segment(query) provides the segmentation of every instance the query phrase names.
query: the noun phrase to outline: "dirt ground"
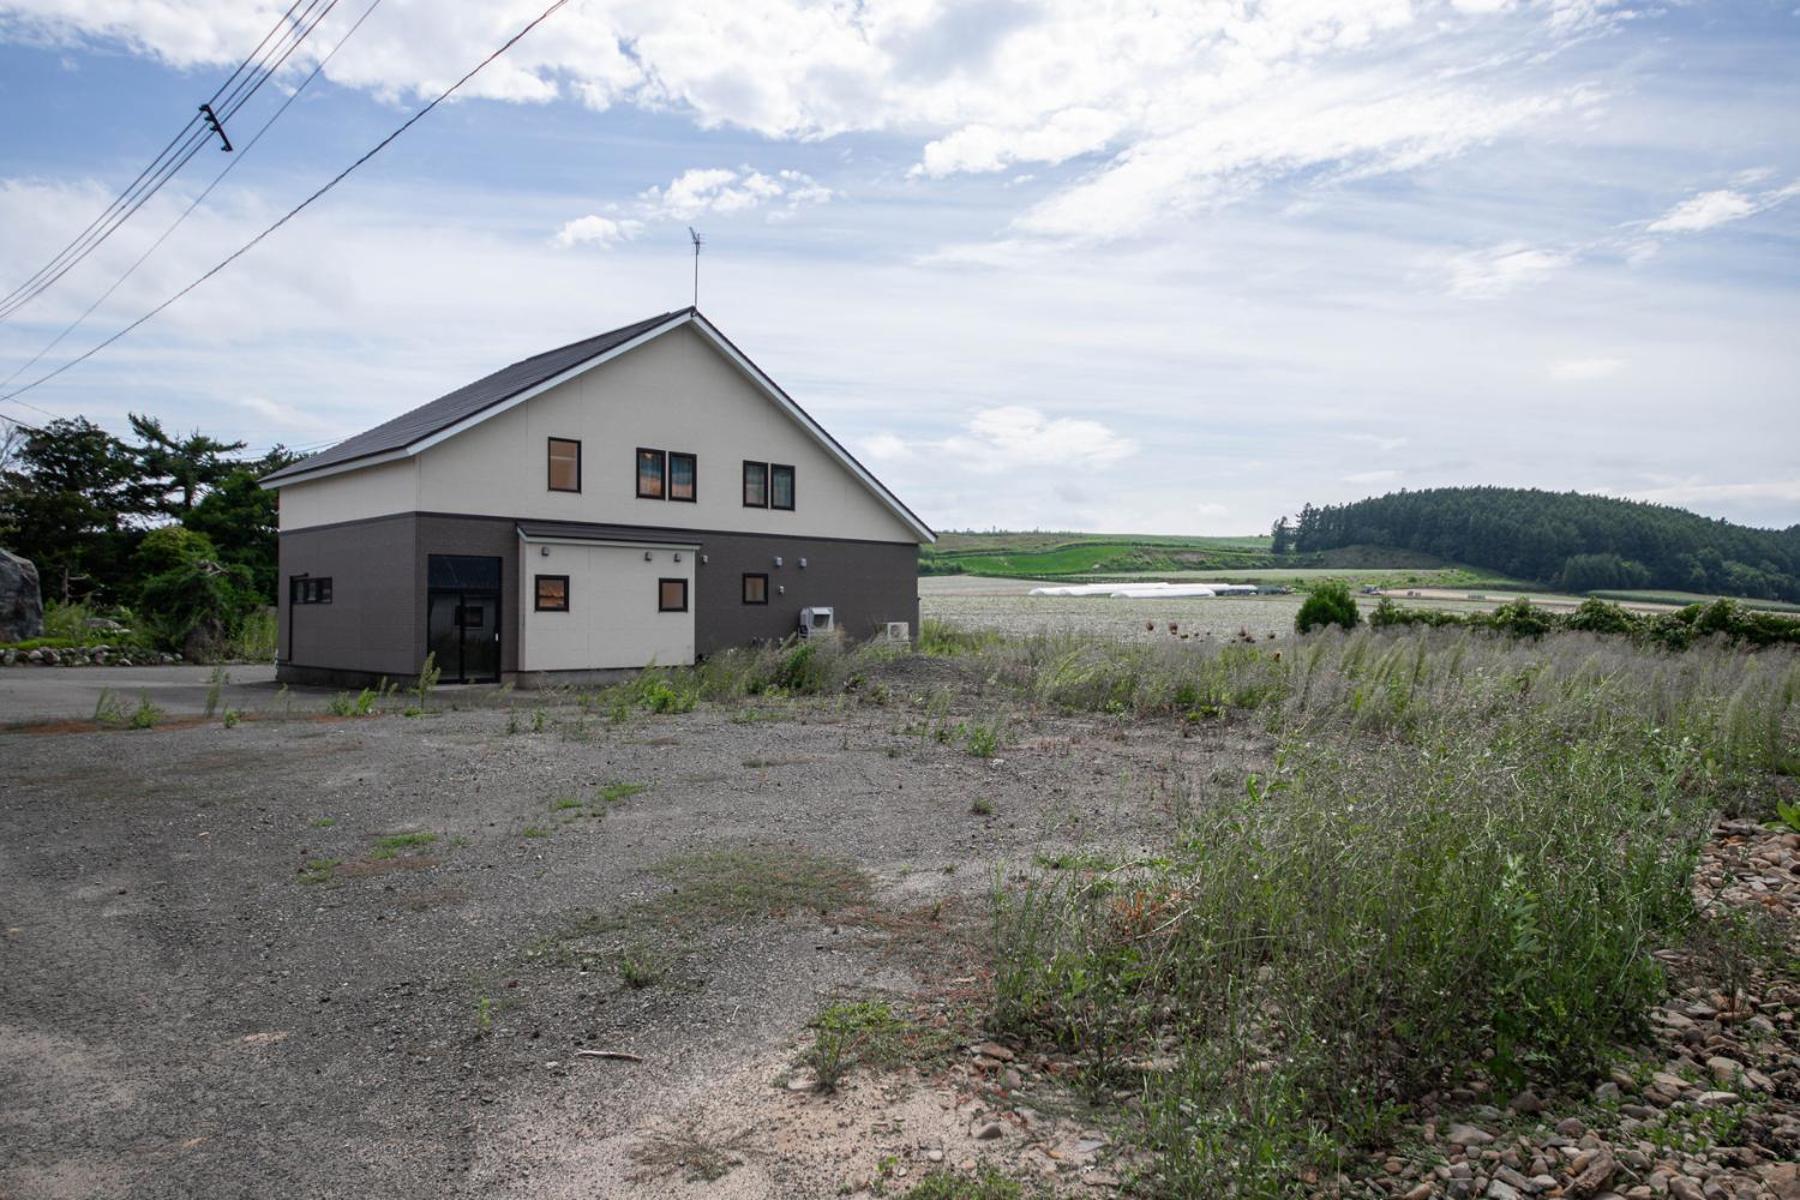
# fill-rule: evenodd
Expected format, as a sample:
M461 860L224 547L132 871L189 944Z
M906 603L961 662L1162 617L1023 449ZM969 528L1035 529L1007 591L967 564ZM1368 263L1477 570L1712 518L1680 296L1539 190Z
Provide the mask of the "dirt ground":
M994 761L923 733L914 699L938 683L900 674L888 705L849 701L768 703L622 721L533 697L461 711L348 719L273 713L228 727L216 719L133 731L0 731L0 1195L8 1199L131 1196L820 1196L896 1187L938 1165L1033 1166L1090 1195L1110 1180L1078 1113L1046 1115L1036 1132L992 1122L966 1079L976 1036L958 999L975 983L964 940L979 935L996 871L1088 842L1153 844L1168 825L1159 783L1176 771L1207 787L1237 788L1264 751L1253 734L1227 727L1184 739L1174 727L1071 718L1018 718ZM878 995L946 1030L942 1053L905 1070L858 1074L835 1096L812 1091L798 1062L811 1016L828 1000ZM987 707L965 692L935 716L940 729ZM643 1061L581 1056L581 1050L625 1051Z

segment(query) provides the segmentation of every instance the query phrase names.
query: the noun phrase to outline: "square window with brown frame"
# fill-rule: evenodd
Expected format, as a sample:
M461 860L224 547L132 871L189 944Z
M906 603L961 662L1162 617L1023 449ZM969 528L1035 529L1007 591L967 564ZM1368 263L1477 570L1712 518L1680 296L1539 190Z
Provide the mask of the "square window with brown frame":
M688 612L688 581L684 578L664 578L659 580L659 588L658 595L660 612Z
M670 452L668 456L668 499L672 501L697 502L697 456L691 453Z
M742 576L742 602L747 605L768 605L769 576L764 573L747 573Z
M764 508L768 507L768 464L760 462L744 461L743 466L743 506Z
M566 612L570 611L569 576L563 575L536 575L535 580L535 610L541 612Z
M579 493L581 489L581 442L577 440L552 437L548 439L548 490Z
M667 462L665 452L654 449L639 448L636 452L636 494L639 498L664 499Z

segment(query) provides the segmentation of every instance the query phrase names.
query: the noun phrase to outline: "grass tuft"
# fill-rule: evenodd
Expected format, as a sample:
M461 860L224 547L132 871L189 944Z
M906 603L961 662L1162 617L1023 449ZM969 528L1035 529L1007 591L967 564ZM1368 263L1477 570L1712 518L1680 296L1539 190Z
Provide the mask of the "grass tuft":
M377 837L370 858L380 860L392 859L402 851L428 845L436 841L437 835L431 832L413 832Z

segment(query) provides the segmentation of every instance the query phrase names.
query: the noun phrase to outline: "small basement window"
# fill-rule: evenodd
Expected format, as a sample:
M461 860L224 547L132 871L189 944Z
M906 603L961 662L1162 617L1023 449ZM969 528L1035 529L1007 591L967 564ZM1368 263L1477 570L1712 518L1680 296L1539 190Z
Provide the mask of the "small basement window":
M535 580L535 610L541 612L569 612L569 575L536 575Z
M693 453L670 452L668 456L668 499L674 501L695 502L697 498L697 458Z
M636 452L636 496L642 498L663 499L665 495L665 483L667 463L665 452L654 449L639 448Z
M332 579L328 577L290 577L290 605L330 604L332 599Z
M553 437L548 439L548 490L577 493L581 491L581 441Z
M742 576L742 602L747 605L766 605L768 601L769 576L763 573L747 573Z
M659 580L659 612L688 612L688 581L684 578L664 578Z
M795 507L795 468L790 465L777 465L770 466L770 505L773 509L792 511Z
M743 504L747 507L768 508L768 467L767 463L746 461L743 464Z

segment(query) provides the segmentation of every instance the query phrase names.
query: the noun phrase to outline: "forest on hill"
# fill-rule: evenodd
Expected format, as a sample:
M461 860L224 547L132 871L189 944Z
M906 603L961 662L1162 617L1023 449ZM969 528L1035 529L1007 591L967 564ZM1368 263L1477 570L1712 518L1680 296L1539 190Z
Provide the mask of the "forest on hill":
M1303 508L1292 531L1294 549L1303 555L1351 545L1384 545L1436 556L1576 593L1604 590L1658 588L1765 599L1800 600L1800 524L1781 531L1749 528L1668 506L1592 495L1494 487L1465 487L1404 491L1341 505Z

